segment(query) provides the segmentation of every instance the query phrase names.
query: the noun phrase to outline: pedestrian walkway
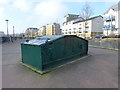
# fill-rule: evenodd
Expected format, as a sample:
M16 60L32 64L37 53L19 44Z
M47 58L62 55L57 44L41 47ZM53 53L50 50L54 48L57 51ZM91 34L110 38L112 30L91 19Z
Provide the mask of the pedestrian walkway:
M89 54L92 55L88 58L83 59L82 61L78 61L69 65L59 68L58 69L43 75L40 75L23 66L19 63L21 60L21 52L20 43L26 40L17 40L16 42L12 43L4 43L2 46L2 70L2 84L3 88L117 88L118 86L118 53L119 52L110 50L94 48L89 48Z

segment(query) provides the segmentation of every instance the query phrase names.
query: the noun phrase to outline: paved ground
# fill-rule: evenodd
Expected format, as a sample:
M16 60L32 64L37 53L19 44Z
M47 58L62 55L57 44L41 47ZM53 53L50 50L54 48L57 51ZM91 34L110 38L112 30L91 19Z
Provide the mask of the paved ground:
M81 61L78 61L69 65L65 66L46 74L41 76L41 75L32 71L25 67L20 64L19 63L21 59L20 58L20 42L22 42L22 40L20 40L13 43L7 43L3 44L2 61L2 84L3 88L63 88L61 87L66 88L117 88L118 86L118 52L116 51L102 49L94 48L89 48L89 53L91 56Z

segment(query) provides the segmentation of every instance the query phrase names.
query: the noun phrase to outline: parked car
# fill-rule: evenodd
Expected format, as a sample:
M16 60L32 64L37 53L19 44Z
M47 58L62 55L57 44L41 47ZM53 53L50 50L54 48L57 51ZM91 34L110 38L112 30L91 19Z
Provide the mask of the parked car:
M103 35L97 34L92 37L94 38L100 38L101 39L106 37Z

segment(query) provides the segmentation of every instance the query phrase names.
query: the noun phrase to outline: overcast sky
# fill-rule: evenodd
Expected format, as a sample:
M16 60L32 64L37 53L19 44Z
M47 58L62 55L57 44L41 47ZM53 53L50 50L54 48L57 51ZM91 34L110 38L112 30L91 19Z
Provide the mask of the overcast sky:
M15 33L21 33L25 31L27 27L35 27L39 28L44 25L55 22L60 23L62 23L64 20L64 15L69 14L67 13L74 14L80 14L82 8L86 1L88 2L93 10L93 16L102 15L107 9L113 5L118 3L119 0L84 0L0 0L0 31L4 31L6 34L6 21L4 20L8 19L9 21L9 33L12 33L12 27L15 26Z

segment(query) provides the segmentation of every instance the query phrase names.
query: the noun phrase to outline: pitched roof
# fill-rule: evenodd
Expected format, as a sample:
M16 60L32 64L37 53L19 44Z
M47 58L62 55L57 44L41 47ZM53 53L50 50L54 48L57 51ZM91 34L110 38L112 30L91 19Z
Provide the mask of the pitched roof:
M113 11L118 11L118 6L120 3L119 1L118 4L111 6L104 14L108 13L110 9L115 10Z
M83 40L88 41L84 39L75 35L45 35L47 36L38 37L35 39L33 39L27 42L23 42L22 44L36 45L42 45L48 42L52 42L60 38L69 37L76 37Z
M98 16L92 17L86 20L90 20L100 17L104 18L100 15Z
M45 36L39 37L37 38L44 39L48 39L52 40L60 38L66 36L64 35L47 35Z
M66 17L68 15L78 16L80 15L74 14L68 14L63 17Z
M81 19L77 20L78 19L74 20L73 24L80 22L91 20L96 18L100 17L104 18L100 15L98 16L92 17L86 20L79 20Z

